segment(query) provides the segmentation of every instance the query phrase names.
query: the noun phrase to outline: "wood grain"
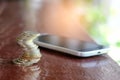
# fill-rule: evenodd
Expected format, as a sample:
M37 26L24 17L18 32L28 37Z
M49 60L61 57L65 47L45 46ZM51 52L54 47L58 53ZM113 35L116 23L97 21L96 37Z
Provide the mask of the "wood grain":
M40 62L31 66L26 67L24 66L20 66L12 64L11 61L12 59L16 58L23 53L23 52L19 46L17 45L16 40L15 40L19 33L27 29L25 27L30 28L26 26L26 20L23 19L24 7L26 7L22 4L25 2L21 2L16 0L13 1L1 1L0 4L0 80L120 80L120 67L107 55L98 56L87 58L80 58L72 56L59 52L50 50L43 48L40 47L41 52L43 56L42 57ZM80 31L83 32L82 34L84 34L84 32L85 31ZM86 38L83 39L87 39L87 36ZM47 32L47 31L48 30L44 31Z

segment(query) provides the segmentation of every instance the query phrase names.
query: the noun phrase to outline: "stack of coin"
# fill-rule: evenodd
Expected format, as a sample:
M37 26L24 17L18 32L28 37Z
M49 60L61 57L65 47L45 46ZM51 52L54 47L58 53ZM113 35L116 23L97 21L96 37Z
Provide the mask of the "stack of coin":
M37 45L33 42L35 38L36 39L40 34L34 32L28 31L26 31L24 32L18 36L17 40L18 44L22 47L24 51L23 55L18 58L13 60L13 61L15 64L26 65L31 65L38 62L40 60L41 56L41 54L39 50Z

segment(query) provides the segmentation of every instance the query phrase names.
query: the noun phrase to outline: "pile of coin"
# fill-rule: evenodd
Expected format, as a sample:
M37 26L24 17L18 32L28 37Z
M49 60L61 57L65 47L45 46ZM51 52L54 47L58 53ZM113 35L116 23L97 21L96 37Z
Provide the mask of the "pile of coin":
M40 59L42 55L41 56L40 50L39 50L37 45L33 42L40 34L38 33L33 32L29 31L26 31L24 32L18 36L17 41L19 45L23 48L24 52L19 58L13 60L13 61L15 64L26 65L31 65L38 62Z

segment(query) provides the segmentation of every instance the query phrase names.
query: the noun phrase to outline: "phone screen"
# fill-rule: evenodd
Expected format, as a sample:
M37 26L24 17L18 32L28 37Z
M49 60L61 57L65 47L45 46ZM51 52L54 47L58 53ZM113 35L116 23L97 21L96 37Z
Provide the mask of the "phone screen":
M83 52L95 50L103 49L103 46L101 45L95 44L97 43L87 42L83 41L69 38L61 37L62 36L48 35L41 35L43 36L39 36L38 40L41 42L52 45L66 48L78 51L82 51Z

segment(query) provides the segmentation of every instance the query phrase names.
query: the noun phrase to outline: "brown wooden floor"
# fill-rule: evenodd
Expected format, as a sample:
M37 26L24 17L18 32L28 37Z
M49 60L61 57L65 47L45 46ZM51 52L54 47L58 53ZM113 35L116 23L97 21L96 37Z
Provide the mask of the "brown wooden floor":
M67 55L63 54L63 53L46 49L42 48L40 48L42 55L43 55L40 62L31 66L27 67L23 66L18 66L11 63L11 60L20 56L23 52L19 46L17 45L16 40L15 40L19 33L20 33L25 30L37 30L40 32L47 32L49 33L63 35L56 31L49 31L47 28L48 25L54 26L58 25L51 25L46 23L47 25L43 25L44 21L42 23L40 24L35 22L35 16L29 16L33 14L32 13L29 14L26 14L26 9L29 12L33 12L32 11L26 8L24 0L14 0L10 1L0 1L0 80L120 80L120 68L117 64L117 63L112 60L108 55L105 55L87 58L80 58ZM87 40L92 41L84 31L85 30L81 31L81 37L84 39L82 40ZM79 38L79 35L75 34L71 34L73 37L78 38ZM69 34L69 30L68 33L65 35L63 36L66 36L71 37L67 34ZM34 29L35 24L37 27L37 29ZM40 27L39 29L39 26L42 24L42 28ZM26 17L27 17L27 19L23 19ZM58 29L59 29L59 27L55 28ZM33 13L34 14L36 14L37 13ZM28 16L23 16L26 15Z

